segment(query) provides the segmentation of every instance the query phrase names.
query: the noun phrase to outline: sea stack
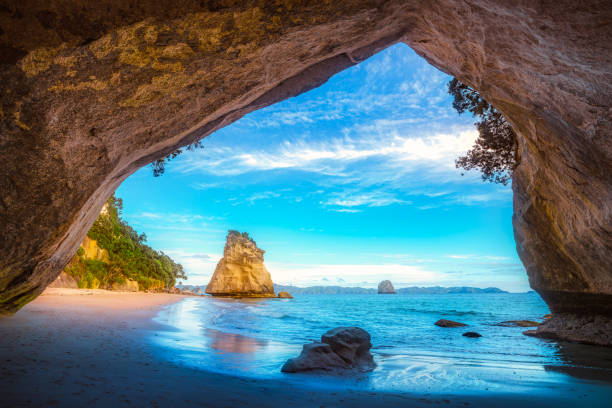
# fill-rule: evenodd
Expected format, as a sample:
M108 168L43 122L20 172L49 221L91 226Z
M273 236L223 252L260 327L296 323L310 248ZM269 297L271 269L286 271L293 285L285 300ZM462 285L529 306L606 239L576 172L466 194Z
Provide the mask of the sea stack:
M263 264L263 257L264 251L257 247L255 241L249 237L248 233L241 233L231 229L227 236L223 257L219 262L205 292L214 296L237 297L275 297L274 289L270 274Z
M378 294L394 294L396 293L392 284L390 280L384 280L379 283L378 288Z

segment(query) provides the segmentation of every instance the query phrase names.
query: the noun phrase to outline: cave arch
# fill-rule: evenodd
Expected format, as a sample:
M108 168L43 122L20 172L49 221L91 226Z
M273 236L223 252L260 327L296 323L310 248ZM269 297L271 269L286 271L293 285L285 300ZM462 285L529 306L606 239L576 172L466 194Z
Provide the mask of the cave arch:
M611 9L606 1L558 1L553 4L523 1L375 1L355 0L339 2L266 1L101 1L94 4L55 0L40 4L33 0L16 3L5 1L0 9L0 78L5 85L1 101L0 200L0 313L11 314L38 295L53 280L70 259L106 199L125 178L144 165L201 138L253 111L320 85L335 73L355 64L393 43L404 41L434 66L473 86L511 121L519 136L521 164L514 173L514 228L518 251L529 276L531 286L541 294L563 325L571 316L612 316L612 156L610 106L612 91Z

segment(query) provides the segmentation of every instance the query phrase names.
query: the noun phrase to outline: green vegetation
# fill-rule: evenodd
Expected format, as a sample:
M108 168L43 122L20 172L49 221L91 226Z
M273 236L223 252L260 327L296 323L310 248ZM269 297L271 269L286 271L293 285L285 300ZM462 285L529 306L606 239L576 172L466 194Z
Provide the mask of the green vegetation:
M505 185L510 181L512 174L518 163L516 136L510 124L499 111L480 96L478 92L455 78L448 83L448 92L454 97L453 106L460 114L468 111L480 119L475 124L479 132L479 136L471 150L464 156L459 157L456 161L456 167L467 170L476 169L481 170L483 180Z
M164 174L165 170L165 165L170 161L180 155L183 151L182 149L178 149L166 155L164 158L155 161L151 164L153 171L154 177L158 177ZM202 141L196 141L185 148L190 151L203 148Z
M236 230L228 230L228 235L236 235L246 239L256 245L256 243L253 238L250 237L248 233L249 232L242 232L242 233Z
M109 255L98 259L88 259L84 250L81 246L65 271L76 279L80 287L87 288L111 288L114 284L121 285L128 279L137 281L140 290L160 290L173 287L177 279L187 279L183 267L161 251L157 251L145 244L146 240L145 234L139 234L120 217L122 208L122 200L112 195L107 202L106 210L100 214L87 234L89 238L97 241L97 246L106 251Z

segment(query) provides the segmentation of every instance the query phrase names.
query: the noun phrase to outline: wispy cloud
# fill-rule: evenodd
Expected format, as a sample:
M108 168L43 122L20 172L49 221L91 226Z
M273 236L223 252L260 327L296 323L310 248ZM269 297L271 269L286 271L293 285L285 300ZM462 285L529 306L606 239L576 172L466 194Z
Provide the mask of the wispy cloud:
M471 147L477 135L476 130L468 128L453 134L439 133L419 136L401 135L396 132L380 137L353 138L346 136L320 141L302 139L287 141L276 147L256 150L252 148L240 150L215 147L191 154L175 166L182 172L198 172L217 175L238 175L254 171L263 171L281 169L295 169L332 175L343 175L350 163L375 158L380 160L380 166L408 170L413 163L434 164L449 169L454 169L454 159Z
M355 207L381 207L396 204L410 204L410 201L399 199L390 193L382 191L374 191L366 193L359 192L341 191L343 192L334 193L327 198L327 200L321 202L322 206L341 207L339 208L332 208L332 210L342 212L354 212L359 211Z
M181 213L145 212L140 212L127 215L131 223L137 227L143 227L145 231L149 231L153 230L175 232L219 232L218 228L211 224L214 221L222 220L224 217L216 216L205 216L198 214Z
M332 208L328 210L342 213L358 213L363 211L358 209L340 208Z
M280 197L280 193L272 191L267 191L263 192L259 192L254 194L247 198L246 197L246 201L252 204L259 200L263 200L267 199L276 198Z

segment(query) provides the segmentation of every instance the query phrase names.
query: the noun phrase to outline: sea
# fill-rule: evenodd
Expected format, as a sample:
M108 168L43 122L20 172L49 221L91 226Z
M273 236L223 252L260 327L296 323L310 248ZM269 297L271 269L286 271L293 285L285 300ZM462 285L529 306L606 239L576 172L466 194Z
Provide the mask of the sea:
M500 322L511 320L527 320L542 321L549 309L536 292L527 293L415 295L301 295L291 299L233 299L205 297L189 297L162 310L155 319L160 329L151 332L151 341L175 363L203 370L244 377L315 383L323 387L338 385L376 391L451 394L496 393L556 393L591 387L594 392L612 397L612 348L607 348L558 342L525 336L522 332L530 328L498 326ZM320 340L320 336L328 330L340 326L359 326L370 333L373 346L371 350L378 367L372 372L345 377L333 377L317 374L287 374L280 371L286 360L299 355L303 344ZM469 326L460 328L442 328L433 324L440 319L459 321ZM483 337L469 338L461 335L467 331L479 332Z

